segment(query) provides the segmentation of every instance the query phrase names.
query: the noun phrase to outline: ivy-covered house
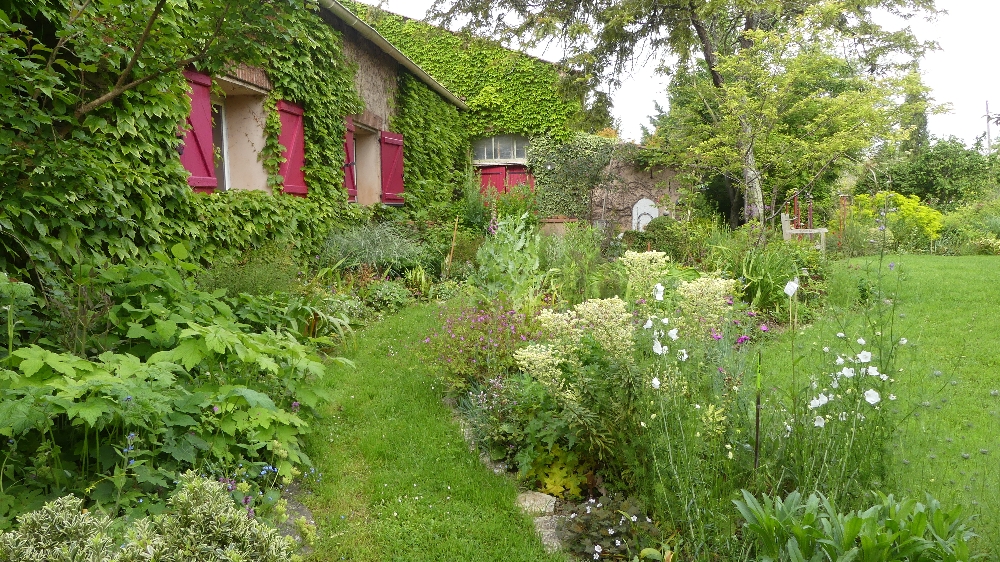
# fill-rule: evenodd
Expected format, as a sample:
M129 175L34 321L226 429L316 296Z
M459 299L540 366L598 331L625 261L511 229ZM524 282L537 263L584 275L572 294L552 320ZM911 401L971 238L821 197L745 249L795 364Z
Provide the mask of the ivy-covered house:
M244 64L235 64L216 76L192 70L185 71L191 105L180 160L189 173L188 182L196 191L207 193L230 190L254 190L270 192L277 186L285 194L308 198L310 179L304 171L308 157L304 131L310 109L296 101L272 95L274 88L265 70ZM319 17L339 33L344 59L355 69L353 83L363 105L363 110L344 116L344 185L347 201L364 205L376 204L401 205L405 200L406 136L398 125L400 88L403 81L418 81L455 108L466 109L466 105L369 26L336 1L322 2ZM276 177L270 178L266 168L269 118L275 122L281 158Z
M592 132L612 126L608 96L596 90L595 83L559 65L504 47L495 41L462 33L456 33L351 0L344 0L344 5L350 8L435 78L466 101L468 108L466 118L474 165L484 189L493 188L503 192L508 186L536 181L528 167L527 149L531 138L540 137L568 140L575 131Z

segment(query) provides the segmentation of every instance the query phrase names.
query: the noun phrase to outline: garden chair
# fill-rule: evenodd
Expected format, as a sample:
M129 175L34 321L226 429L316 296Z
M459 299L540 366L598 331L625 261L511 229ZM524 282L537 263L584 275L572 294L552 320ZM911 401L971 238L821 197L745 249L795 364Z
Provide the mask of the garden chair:
M792 235L813 234L820 234L820 243L815 247L825 254L825 236L828 231L828 228L792 228L789 214L785 213L780 214L782 229L783 239L787 241L791 239Z

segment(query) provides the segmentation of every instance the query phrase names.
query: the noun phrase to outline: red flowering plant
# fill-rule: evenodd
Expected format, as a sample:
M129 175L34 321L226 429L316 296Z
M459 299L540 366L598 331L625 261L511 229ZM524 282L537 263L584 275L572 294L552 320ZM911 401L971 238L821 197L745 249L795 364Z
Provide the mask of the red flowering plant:
M513 309L478 307L469 307L456 310L448 310L441 313L441 327L423 340L432 355L442 367L444 376L452 391L461 391L473 386L480 386L490 379L499 376L503 377L517 367L513 356L515 351L538 337L538 331L535 319Z

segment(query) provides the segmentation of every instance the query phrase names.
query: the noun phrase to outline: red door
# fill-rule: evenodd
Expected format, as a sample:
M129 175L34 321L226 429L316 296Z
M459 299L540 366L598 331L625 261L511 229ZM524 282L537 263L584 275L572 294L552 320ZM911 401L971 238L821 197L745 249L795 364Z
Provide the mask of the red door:
M211 98L211 77L206 74L190 71L183 71L189 86L189 96L191 103L191 111L186 121L187 125L181 155L181 163L190 174L187 182L198 192L212 192L219 185L215 172Z
M304 197L308 191L303 170L304 164L304 135L303 110L300 106L281 100L277 105L281 126L278 140L283 148L282 156L285 161L279 166L279 173L283 179L283 192Z
M518 165L512 165L507 167L507 177L506 181L508 186L527 184L532 188L534 188L534 177L531 175L526 166Z
M506 193L506 168L503 166L491 166L478 169L481 180L481 191L484 195L494 190L501 194Z

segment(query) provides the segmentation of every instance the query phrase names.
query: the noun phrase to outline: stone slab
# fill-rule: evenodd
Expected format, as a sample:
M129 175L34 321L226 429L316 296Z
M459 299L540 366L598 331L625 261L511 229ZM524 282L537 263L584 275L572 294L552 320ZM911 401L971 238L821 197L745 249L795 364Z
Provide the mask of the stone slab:
M551 515L554 513L556 497L539 492L529 491L518 495L517 502L522 511L531 515Z

